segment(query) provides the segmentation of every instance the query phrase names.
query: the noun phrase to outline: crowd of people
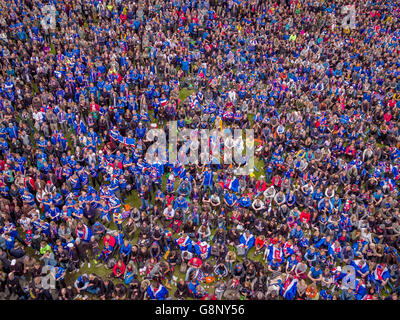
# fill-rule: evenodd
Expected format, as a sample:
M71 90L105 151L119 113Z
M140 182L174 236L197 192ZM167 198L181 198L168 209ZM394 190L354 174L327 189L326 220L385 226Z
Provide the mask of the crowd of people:
M0 295L2 299L138 299L205 299L396 300L400 291L399 137L400 77L400 3L396 0L345 1L291 0L9 0L0 2L0 216ZM155 127L168 129L170 121L177 121L178 128L233 130L237 128L254 130L257 164L250 175L235 175L235 165L201 163L184 165L178 161L146 161L145 154L151 144L146 132ZM357 17L354 28L343 28L343 7L354 3ZM221 148L233 147L225 140Z

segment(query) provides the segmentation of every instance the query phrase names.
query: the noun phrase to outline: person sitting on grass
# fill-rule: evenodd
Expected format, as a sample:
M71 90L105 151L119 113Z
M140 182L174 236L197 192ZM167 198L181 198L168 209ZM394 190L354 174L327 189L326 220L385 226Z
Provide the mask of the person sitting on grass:
M197 289L200 284L197 278L198 277L193 277L189 283L188 285L189 293L189 297L196 298L198 297L198 291Z
M192 257L189 261L188 264L188 268L186 272L185 281L189 281L190 275L194 273L198 274L197 273L199 269L200 269L202 264L202 260L200 258L196 257Z
M256 238L255 243L255 250L254 255L257 255L261 253L264 248L266 244L265 237L264 235L260 235Z
M40 253L43 255L48 251L52 252L51 246L45 241L41 241L40 246Z
M96 295L99 293L100 289L100 287L102 283L100 278L94 274L88 274L89 282L87 289L86 289L88 293L95 295Z
M78 295L77 298L82 292L86 291L86 290L89 285L89 278L86 273L78 277L76 281L74 282L74 286L76 290Z
M240 244L244 247L245 253L244 251L244 256L247 257L249 250L253 247L255 243L255 239L254 235L251 234L249 230L246 230L240 237Z
M214 269L214 273L215 273L218 279L219 280L227 276L228 274L228 270L226 266L223 262L224 261L220 261L215 267Z
M93 238L94 236L97 241L105 234L106 230L106 229L104 225L98 221L97 221L93 224L92 229L92 236Z
M94 263L97 264L104 260L104 263L108 262L108 260L113 251L113 247L111 245L108 241L106 241L102 250L98 258L94 260Z
M138 270L133 261L129 261L129 262L126 266L124 277L124 282L127 286L128 285L135 279L137 279Z
M119 258L123 260L125 264L127 263L130 257L132 246L127 239L125 239L123 244L120 248L119 253Z
M114 265L113 270L113 272L111 273L109 277L120 279L123 279L125 273L126 267L125 263L121 260L120 260Z
M323 271L321 269L319 264L318 263L315 267L311 267L311 268L307 275L310 280L314 283L318 285L321 283L322 279L322 275Z
M183 280L185 279L180 279L178 283L177 284L177 289L174 294L174 297L179 300L183 300L187 298L189 294L189 289L187 283Z
M168 290L160 283L160 279L158 277L154 277L150 284L147 288L146 292L148 299L155 300L165 300L168 298L169 294Z

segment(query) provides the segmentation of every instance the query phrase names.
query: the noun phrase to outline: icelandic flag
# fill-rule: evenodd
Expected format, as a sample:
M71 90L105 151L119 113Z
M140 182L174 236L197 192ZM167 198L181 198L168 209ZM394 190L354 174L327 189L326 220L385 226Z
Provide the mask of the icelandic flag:
M283 247L283 252L285 255L289 255L287 254L292 255L294 253L293 246L294 245L287 243L289 242L286 242Z
M196 102L196 100L188 99L190 100L189 105L191 109L194 109L196 105L197 100Z
M192 252L192 240L188 237L190 236L185 236L187 237L181 237L177 239L176 238L176 243L179 247L181 251L187 251Z
M291 280L290 281L289 276L288 276L285 281L284 285L281 290L281 294L285 299L289 300L293 300L296 295L298 279L295 278Z
M330 246L329 246L328 250L328 254L331 255L336 256L334 255L339 255L340 251L341 251L341 247L339 243L337 246L336 242L334 243Z
M393 166L392 168L392 172L394 177L394 180L399 180L399 170L397 166Z
M167 99L161 98L160 100L160 104L164 107L167 105L168 101Z
M239 181L235 176L234 179L231 180L229 184L229 189L236 193L238 192L239 188Z
M251 234L250 233L248 237L244 232L240 237L240 244L246 245L249 248L253 247L255 242L255 238L254 235Z
M356 278L355 285L355 290L354 288L356 300L362 300L364 296L365 296L367 292L365 284L361 281L357 279Z
M119 135L120 136L119 132L116 128L112 128L109 132L110 136L115 140L118 140Z
M339 285L339 281L345 277L346 275L346 273L340 271L335 268L331 270L334 275L334 281L335 285Z
M392 179L387 179L387 184L390 188L390 191L393 191L396 186L396 182Z
M269 261L272 261L273 258L277 259L280 264L283 262L283 254L282 249L279 248L279 249L272 245L271 245L269 249L268 257L267 257Z
M118 135L116 140L121 143L125 145L126 146L132 146L132 148L135 144L135 139L133 138L127 138L120 135Z
M79 238L84 241L89 242L91 238L92 234L92 232L90 228L89 228L85 225L83 225L83 230L78 229L78 227L76 227L76 237Z
M365 272L369 271L369 269L368 265L364 260L364 263L361 259L358 259L351 261L350 265L354 267L356 271L356 276L361 276L361 273L365 273Z
M196 108L201 109L203 108L203 110L206 109L202 107L198 99L196 99L193 103L193 107L191 104L191 108L194 109Z
M391 277L390 274L390 273L386 266L384 267L383 268L382 264L378 264L374 273L374 279L380 283Z
M205 254L206 254L206 257L203 259L208 259L210 255L211 250L211 246L206 242L205 241L201 242L200 241L196 243L194 247L195 253L200 257Z
M151 299L162 300L166 299L165 298L168 294L168 290L162 285L161 285L156 289L154 288L150 285L147 290L147 293Z

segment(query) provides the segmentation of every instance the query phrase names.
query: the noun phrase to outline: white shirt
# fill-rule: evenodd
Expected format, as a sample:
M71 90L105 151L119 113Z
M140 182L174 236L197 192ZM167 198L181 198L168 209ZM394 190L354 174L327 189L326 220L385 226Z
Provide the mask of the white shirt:
M42 112L40 111L36 112L34 112L33 115L33 120L34 118L35 122L39 122L39 123L43 122L44 118L44 116Z
M166 218L171 219L174 217L175 211L173 208L171 208L171 212L168 207L164 209L163 214Z

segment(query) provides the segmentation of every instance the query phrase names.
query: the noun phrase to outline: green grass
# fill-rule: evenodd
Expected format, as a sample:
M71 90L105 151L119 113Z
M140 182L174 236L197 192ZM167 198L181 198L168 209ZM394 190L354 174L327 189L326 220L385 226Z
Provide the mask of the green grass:
M51 50L49 51L53 54L56 54L56 51L54 47L53 43L50 44Z
M257 169L258 170L254 170L254 174L257 180L258 180L261 175L264 175L265 177L264 166L264 162L258 158L256 156L254 162L255 162L255 166Z
M186 98L192 94L195 90L190 89L186 88L184 88L180 90L179 99L180 97L181 103L185 101Z

